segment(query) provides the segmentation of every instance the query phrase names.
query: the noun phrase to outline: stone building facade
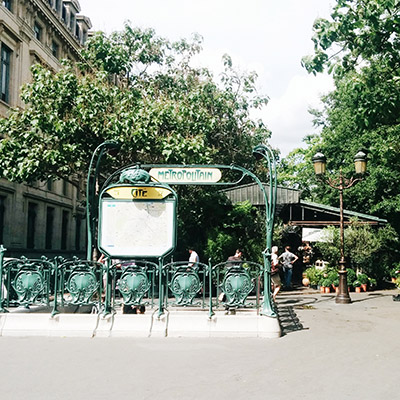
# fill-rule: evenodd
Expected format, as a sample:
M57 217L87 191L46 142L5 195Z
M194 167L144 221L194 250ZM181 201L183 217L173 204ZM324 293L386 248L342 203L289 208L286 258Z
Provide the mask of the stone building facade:
M21 85L31 80L30 66L38 62L55 71L60 68L60 60L65 58L75 61L79 61L79 49L84 45L91 27L90 19L79 14L81 5L75 0L0 0L0 116L6 117L11 107L24 107L19 94ZM79 192L76 187L65 181L36 182L31 185L15 184L0 178L0 241L7 249L6 256L13 257L24 255L28 257L61 255L84 254L86 243L85 209Z

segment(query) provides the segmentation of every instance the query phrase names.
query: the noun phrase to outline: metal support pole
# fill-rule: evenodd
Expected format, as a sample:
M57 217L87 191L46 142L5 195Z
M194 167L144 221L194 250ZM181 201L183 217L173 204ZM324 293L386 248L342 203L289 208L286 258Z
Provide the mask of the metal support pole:
M5 313L9 311L7 310L3 307L4 298L3 300L3 269L4 253L8 250L2 245L0 245L0 312L1 312Z
M344 253L344 226L343 203L343 192L344 188L342 171L340 170L339 182L340 206L340 257L338 273L339 275L339 291L335 299L336 303L341 304L347 304L351 303L351 300L348 289L346 263Z
M95 220L93 217L95 206L94 201L96 194L96 184L99 172L99 168L101 159L106 149L119 149L120 145L118 142L112 141L107 141L100 144L93 152L89 166L87 178L86 189L86 204L87 226L87 260L92 261L93 259L93 232L95 228L94 224ZM93 178L93 185L91 185L90 179L93 166L96 154L100 149L100 153L98 157Z
M261 144L254 148L253 155L258 159L263 158L267 163L269 175L269 199L263 185L257 177L253 176L253 178L259 186L264 196L266 215L266 247L263 253L264 267L264 292L262 309L261 314L272 317L276 317L276 313L273 309L271 294L271 257L272 239L276 204L277 188L276 166L274 154L268 146Z

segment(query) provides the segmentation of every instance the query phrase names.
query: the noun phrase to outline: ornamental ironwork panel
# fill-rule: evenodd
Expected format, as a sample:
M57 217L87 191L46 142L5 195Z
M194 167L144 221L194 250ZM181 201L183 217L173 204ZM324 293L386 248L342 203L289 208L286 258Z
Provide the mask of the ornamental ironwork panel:
M206 276L208 275L208 265L201 263L173 262L163 266L163 272L166 278L167 286L176 301L171 305L180 306L198 306L202 304L204 309L205 293L204 289ZM199 295L202 296L202 302L195 302L194 298Z
M104 269L101 263L74 258L73 260L62 263L58 268L58 279L60 290L59 296L61 297L61 305L73 305L77 306L86 305L93 305L100 306L101 302L102 280Z
M44 304L49 304L50 294L50 280L54 270L54 265L43 257L42 259L28 259L22 256L20 259L16 259L5 263L4 267L5 277L5 285L7 296L7 305L14 304L26 306Z
M244 307L254 307L258 308L260 304L260 281L263 269L262 265L254 262L237 260L220 263L212 267L212 278L214 285L218 287L216 306L222 304L226 309ZM249 297L253 292L255 296L255 301L249 301Z
M120 274L120 278L116 280L116 287L122 297L123 305L132 305L136 306L143 305L153 304L155 287L155 279L158 269L158 265L152 262L140 260L130 260L115 264L112 267L113 275Z
M230 307L235 307L244 306L244 303L248 296L254 288L254 283L251 278L249 273L245 269L240 266L235 267L230 267L227 272L223 280L221 287L226 296L226 305Z

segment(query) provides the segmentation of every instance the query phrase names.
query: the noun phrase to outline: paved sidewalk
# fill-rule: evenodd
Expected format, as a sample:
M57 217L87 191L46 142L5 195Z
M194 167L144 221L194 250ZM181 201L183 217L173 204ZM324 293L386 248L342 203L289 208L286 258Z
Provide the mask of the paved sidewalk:
M148 339L18 338L0 337L0 396L1 400L89 399L112 399L117 398L178 400L183 399L249 400L280 399L394 399L399 397L398 372L400 353L400 303L391 299L397 290L360 293L351 293L353 304L335 305L335 294L306 293L297 291L285 292L278 296L278 305L284 336L278 339L152 338Z

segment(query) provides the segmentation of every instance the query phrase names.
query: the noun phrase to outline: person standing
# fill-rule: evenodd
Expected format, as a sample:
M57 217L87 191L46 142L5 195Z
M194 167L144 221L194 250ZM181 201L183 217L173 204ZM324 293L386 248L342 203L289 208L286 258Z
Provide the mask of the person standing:
M290 288L291 286L292 277L293 271L293 264L298 260L298 256L297 256L290 251L290 246L286 246L285 248L285 252L280 255L278 259L282 260L283 270L284 274L285 288Z
M200 261L199 257L196 251L191 248L189 248L189 252L190 256L189 258L189 262L188 266L191 267L196 267L197 265Z
M271 280L273 287L273 299L275 302L276 298L276 297L280 290L282 285L279 273L279 265L278 248L277 246L273 246L271 250L272 254L271 255Z

